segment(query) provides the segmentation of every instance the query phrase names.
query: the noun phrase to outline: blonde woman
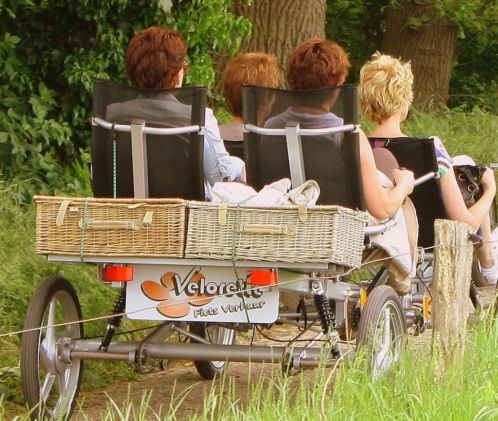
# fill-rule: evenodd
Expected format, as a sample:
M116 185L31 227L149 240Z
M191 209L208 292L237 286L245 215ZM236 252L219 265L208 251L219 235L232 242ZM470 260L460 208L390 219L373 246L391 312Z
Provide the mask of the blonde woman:
M366 117L374 122L375 126L369 137L371 141L376 142L389 140L392 142L407 137L403 131L402 124L405 120L413 100L413 76L410 65L390 56L375 53L370 61L363 66L360 73L360 102L362 110ZM487 168L482 178L483 196L470 208L466 207L453 170L453 162L440 139L433 135L435 152L441 178L441 187L444 205L449 218L467 223L476 229L481 228L485 243L478 253L481 272L490 284L495 284L498 276L498 259L494 240L498 240L498 232L491 233L489 211L496 192L496 186L493 171Z

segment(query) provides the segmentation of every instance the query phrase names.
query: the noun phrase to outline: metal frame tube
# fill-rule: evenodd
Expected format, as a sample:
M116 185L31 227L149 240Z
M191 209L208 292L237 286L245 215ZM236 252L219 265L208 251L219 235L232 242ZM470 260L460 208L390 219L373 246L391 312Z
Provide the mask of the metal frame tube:
M291 123L285 127L285 132L289 165L292 187L295 188L301 185L306 181L302 148L301 139L299 133L299 124L295 123Z
M131 124L131 138L132 158L133 174L134 196L136 198L148 198L148 179L146 135L144 131L145 125L145 121L135 120Z
M304 129L300 128L297 131L298 134L302 136L308 136L325 135L339 133L351 132L358 129L361 126L353 124L348 124L344 125L330 128ZM286 136L286 130L284 129L264 128L250 124L245 124L243 129L247 132L250 132L263 135L276 136Z
M307 361L306 365L318 365L322 356L326 350L322 348L273 346L225 345L189 343L168 343L164 344L152 343L144 343L143 348L148 358L175 360L214 361L245 362L279 363L290 355L295 356L301 356L299 361ZM71 354L72 359L128 361L131 353L137 350L141 343L132 341L111 343L107 352L98 351L99 342L90 340L79 340L74 342Z
M145 134L162 135L173 135L193 133L203 134L203 128L198 125L193 125L189 126L171 128L145 127L143 131ZM92 120L92 126L99 126L109 130L114 130L120 132L131 132L131 125L118 124L114 124L114 128L112 123L97 117L93 117Z
M394 219L390 219L386 222L378 225L366 227L364 232L365 236L369 236L378 234L382 233L395 226L396 225L396 221Z

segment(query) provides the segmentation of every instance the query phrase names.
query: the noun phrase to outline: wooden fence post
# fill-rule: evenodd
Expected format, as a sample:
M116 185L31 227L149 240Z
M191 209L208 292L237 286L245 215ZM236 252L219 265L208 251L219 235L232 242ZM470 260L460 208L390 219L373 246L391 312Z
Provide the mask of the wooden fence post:
M468 315L472 305L469 296L473 248L472 243L469 239L470 226L461 222L445 220L435 220L435 249L434 254L435 258L433 275L432 296L433 335L432 340L433 354L436 359L436 366L445 371L453 362L458 360L463 355Z

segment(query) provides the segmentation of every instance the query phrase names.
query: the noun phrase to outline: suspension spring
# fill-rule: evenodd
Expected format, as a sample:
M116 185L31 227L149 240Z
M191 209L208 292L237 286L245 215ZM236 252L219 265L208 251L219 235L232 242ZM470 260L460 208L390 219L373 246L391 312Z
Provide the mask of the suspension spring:
M479 292L477 287L473 279L471 279L470 286L470 297L475 309L478 310L478 306L479 308L481 304L479 298Z
M332 330L334 326L335 319L331 308L329 299L325 293L324 293L314 295L314 300L322 326L324 333L326 334Z
M123 315L121 314L124 312L126 301L126 287L122 287L116 299L112 313L113 315L109 318L106 326L106 330L99 349L103 351L107 351L109 345L113 337L116 330L120 326Z

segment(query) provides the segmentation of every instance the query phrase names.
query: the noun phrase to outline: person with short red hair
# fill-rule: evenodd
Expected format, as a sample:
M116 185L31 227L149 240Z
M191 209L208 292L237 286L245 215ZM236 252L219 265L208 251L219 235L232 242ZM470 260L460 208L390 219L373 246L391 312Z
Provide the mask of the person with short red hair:
M186 57L187 51L186 42L181 34L169 28L150 27L136 33L129 43L127 51L127 71L129 79L134 86L144 89L172 89L181 88L187 67ZM161 124L167 115L169 122L176 121L183 125L190 125L190 106L182 103L172 94L167 92L158 99L138 98L122 103L111 104L107 110L107 118L115 122L138 118L151 122ZM245 181L245 165L241 159L229 155L221 139L218 124L211 108L206 108L204 135L204 175L207 182L211 185L218 181ZM210 199L210 189L207 185L206 196Z
M290 55L289 60L287 74L287 81L290 89L299 91L325 88L339 86L344 83L349 72L351 65L344 49L335 42L328 40L315 37L297 47Z

